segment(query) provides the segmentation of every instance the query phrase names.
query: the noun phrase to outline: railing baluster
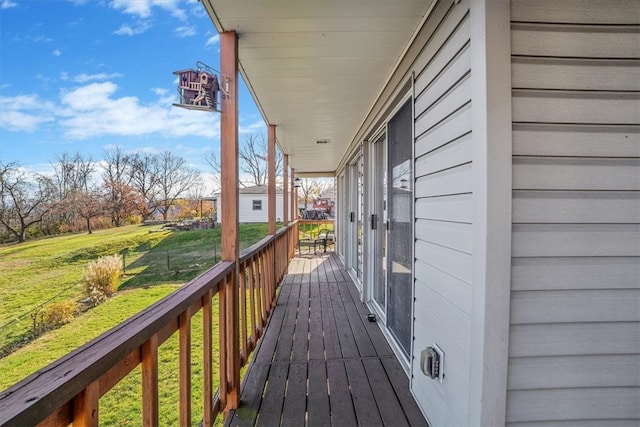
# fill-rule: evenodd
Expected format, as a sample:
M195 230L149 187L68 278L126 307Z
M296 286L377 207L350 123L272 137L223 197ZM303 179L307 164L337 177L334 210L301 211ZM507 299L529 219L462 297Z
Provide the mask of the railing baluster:
M260 275L262 284L261 289L262 304L261 313L261 322L263 326L266 325L266 314L268 311L269 302L268 304L268 273L267 275L268 268L268 264L266 258L266 250L261 251L259 256L260 266Z
M259 336L262 336L264 323L263 320L263 293L264 295L263 285L264 281L261 272L260 254L257 254L252 257L252 263L257 284L256 289L258 293L257 298L257 313L259 317L258 322L258 328Z
M253 347L254 349L257 343L256 318L256 302L255 293L256 289L255 286L254 267L253 262L249 261L247 265L248 276L249 280L249 291L250 305L251 327L251 338Z
M187 308L179 317L179 392L180 400L179 404L180 426L191 426L191 329L190 308Z
M142 399L143 421L143 426L150 426L148 427L158 426L159 417L158 398L158 335L153 335L148 341L143 344L141 348L142 370Z
M237 290L238 284L238 269L236 265L236 269L227 276L226 285L227 290L225 295L227 302L227 328L226 341L228 362L227 365L227 383L228 387L227 394L227 405L225 409L225 415L231 408L237 408L239 404L240 380L240 348L238 344L239 336L239 317L238 294Z
M73 427L97 427L99 419L99 381L94 381L73 399Z
M226 276L219 285L218 299L219 323L218 321L219 339L219 394L220 408L224 409L226 407L228 386L227 381L227 354L228 350L226 346L227 325L226 321L227 315L227 310L226 295L227 291L226 284Z
M204 407L203 422L204 426L208 427L212 426L214 421L213 408L213 369L212 365L213 361L213 345L212 337L213 327L212 300L213 294L210 289L203 297L202 303L203 317L203 381Z
M246 268L244 264L241 264L239 270L239 295L240 311L241 345L241 366L248 360L247 341L247 329L246 284Z

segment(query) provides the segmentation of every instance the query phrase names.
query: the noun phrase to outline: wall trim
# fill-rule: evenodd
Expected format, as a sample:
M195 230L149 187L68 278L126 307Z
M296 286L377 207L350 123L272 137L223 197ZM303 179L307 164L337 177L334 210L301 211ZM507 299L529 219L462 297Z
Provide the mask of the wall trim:
M469 425L504 425L506 418L511 259L511 219L512 167L510 5L508 1L478 0L471 2L470 10L471 38L471 54L473 166L474 185L473 190L474 205L473 280L471 342L470 354Z

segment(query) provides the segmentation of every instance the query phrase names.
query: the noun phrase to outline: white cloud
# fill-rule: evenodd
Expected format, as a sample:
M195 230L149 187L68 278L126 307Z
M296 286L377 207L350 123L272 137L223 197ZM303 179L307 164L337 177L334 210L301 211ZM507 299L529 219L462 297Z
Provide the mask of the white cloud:
M41 99L36 95L32 94L9 97L0 97L0 110L2 113L0 116L0 128L6 129L12 131L34 132L41 124L54 121L55 104Z
M74 77L73 80L79 83L85 83L94 80L106 80L123 76L119 73L105 73L89 74L83 73Z
M10 0L3 0L0 6L0 9L7 9L16 7L19 5L15 2Z
M65 138L79 140L109 136L160 136L164 138L176 138L183 137L212 139L219 137L219 117L218 113L191 111L171 106L173 102L177 101L176 96L166 89L160 88L151 89L158 97L152 102L143 102L135 96L118 96L118 87L114 82L93 82L61 93L59 103L45 100L34 94L6 97L0 97L0 128L15 132L35 132L45 123L61 128Z
M26 38L27 41L35 43L49 43L54 41L54 39L43 35L38 35L36 36L32 35L28 35Z
M220 36L217 34L209 38L205 44L205 46L215 45L219 43Z
M159 96L163 96L167 95L168 91L166 88L152 88L151 91L157 95Z
M151 16L153 7L158 7L164 9L177 18L183 20L187 17L185 12L178 5L180 0L112 0L110 4L111 7L118 10L122 10L124 13L134 15L143 18L147 18Z
M175 28L175 30L174 31L177 37L182 38L186 37L193 36L197 33L194 27L190 26L182 26Z
M103 82L90 84L64 93L61 98L63 106L62 113L64 117L60 122L65 130L65 135L70 138L81 139L111 135L127 136L159 134L170 137L182 137L186 136L212 138L219 136L219 117L216 113L196 112L172 107L169 97L162 96L156 103L144 104L136 97L116 97L117 85L111 82Z
M146 0L115 0L110 3L112 8L119 10L123 10L124 13L136 15L143 18L148 18L151 14L151 6L150 1Z
M238 132L241 134L260 132L262 132L266 131L266 125L263 120L260 120L245 126L240 125L239 128Z
M140 21L133 26L127 24L123 24L118 30L114 31L114 34L119 35L125 35L132 36L138 34L144 33L146 31L150 28L150 24L144 21Z
M56 49L52 51L52 55L56 57L58 57L62 55L62 51L58 49Z

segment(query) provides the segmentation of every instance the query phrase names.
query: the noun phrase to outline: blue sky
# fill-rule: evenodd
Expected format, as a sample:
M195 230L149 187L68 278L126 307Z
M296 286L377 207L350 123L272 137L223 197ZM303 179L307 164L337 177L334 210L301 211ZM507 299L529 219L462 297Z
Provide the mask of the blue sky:
M186 68L194 68L197 60L219 70L219 38L201 3L195 0L0 0L0 158L1 162L17 161L35 171L46 172L57 154L81 152L100 160L104 149L119 145L126 152L171 150L205 173L210 171L204 160L206 153L219 150L219 114L181 109L170 105L177 101L176 78L171 72ZM265 132L264 123L245 86L240 84L240 132Z

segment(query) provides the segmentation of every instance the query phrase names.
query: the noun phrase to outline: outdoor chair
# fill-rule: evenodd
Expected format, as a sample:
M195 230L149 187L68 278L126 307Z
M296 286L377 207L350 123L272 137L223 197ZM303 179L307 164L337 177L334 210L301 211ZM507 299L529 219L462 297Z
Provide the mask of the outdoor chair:
M327 246L333 244L335 240L335 237L334 230L324 228L319 230L318 236L318 240L321 240L324 248L324 252L328 251L327 250Z

